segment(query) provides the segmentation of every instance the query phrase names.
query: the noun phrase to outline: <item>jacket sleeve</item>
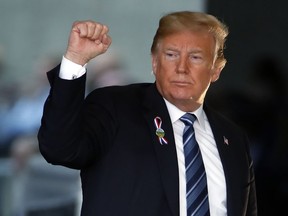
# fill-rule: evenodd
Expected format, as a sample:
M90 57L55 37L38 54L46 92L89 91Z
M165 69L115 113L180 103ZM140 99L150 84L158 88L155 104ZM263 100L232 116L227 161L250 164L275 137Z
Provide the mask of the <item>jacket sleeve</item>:
M67 166L67 167L79 169L84 164L88 162L89 158L89 152L91 152L91 146L87 145L79 147L82 142L85 142L81 133L81 119L80 115L85 95L85 87L86 75L74 80L66 80L59 78L58 74L59 74L60 65L59 65L47 73L48 78L51 88L47 99L44 105L43 114L41 121L41 125L38 132L38 139L40 152L49 163ZM85 153L88 157L83 157L80 155L85 155Z

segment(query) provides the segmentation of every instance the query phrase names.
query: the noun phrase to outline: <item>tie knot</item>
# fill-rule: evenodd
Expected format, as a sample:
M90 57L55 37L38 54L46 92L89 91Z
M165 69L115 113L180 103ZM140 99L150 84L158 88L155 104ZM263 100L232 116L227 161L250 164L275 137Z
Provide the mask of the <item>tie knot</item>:
M183 115L180 119L186 126L191 125L189 126L193 125L194 121L196 120L196 116L195 115L190 113L187 113Z

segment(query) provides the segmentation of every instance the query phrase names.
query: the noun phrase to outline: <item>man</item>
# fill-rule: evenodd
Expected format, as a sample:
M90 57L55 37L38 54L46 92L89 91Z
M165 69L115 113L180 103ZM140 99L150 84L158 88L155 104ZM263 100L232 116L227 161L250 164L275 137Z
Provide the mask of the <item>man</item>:
M81 170L83 195L82 216L102 215L148 216L225 215L257 215L254 173L247 139L243 131L207 106L204 102L206 93L211 83L217 80L226 62L223 53L224 44L228 31L225 25L211 15L198 12L181 11L165 15L161 19L151 48L153 73L156 79L155 83L135 84L124 86L102 88L94 91L84 99L85 89L86 64L95 57L106 52L111 43L107 26L93 21L75 22L72 28L66 53L60 65L47 74L52 88L45 104L41 127L38 136L40 149L47 162ZM201 168L201 187L201 200L192 211L190 196L186 198L186 189L191 186L186 161L183 144L187 137L200 147ZM196 140L191 126L185 125L194 121ZM194 115L194 120L181 117ZM191 131L186 135L186 126ZM192 192L192 200L197 196Z

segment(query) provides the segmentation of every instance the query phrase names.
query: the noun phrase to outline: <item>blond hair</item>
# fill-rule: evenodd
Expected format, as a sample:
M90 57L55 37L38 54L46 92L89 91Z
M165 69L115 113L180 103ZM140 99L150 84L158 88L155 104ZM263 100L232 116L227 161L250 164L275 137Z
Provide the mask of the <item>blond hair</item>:
M180 12L175 12L167 14L162 17L159 22L159 26L155 35L153 41L151 48L151 53L154 54L157 50L157 45L161 39L167 36L181 31L185 31L189 30L194 31L201 31L206 30L211 33L215 40L216 44L215 57L215 61L218 67L224 68L226 61L223 50L224 50L226 38L228 35L228 27L222 22L218 20L215 16L201 12L183 11L178 11Z

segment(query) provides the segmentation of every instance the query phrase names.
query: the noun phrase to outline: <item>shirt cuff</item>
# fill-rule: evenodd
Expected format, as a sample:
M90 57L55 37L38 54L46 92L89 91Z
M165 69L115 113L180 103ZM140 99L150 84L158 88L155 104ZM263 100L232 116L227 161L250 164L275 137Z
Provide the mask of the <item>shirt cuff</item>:
M63 56L60 68L59 77L63 79L70 80L72 80L80 77L86 73L86 64L83 66L75 63L69 60Z

